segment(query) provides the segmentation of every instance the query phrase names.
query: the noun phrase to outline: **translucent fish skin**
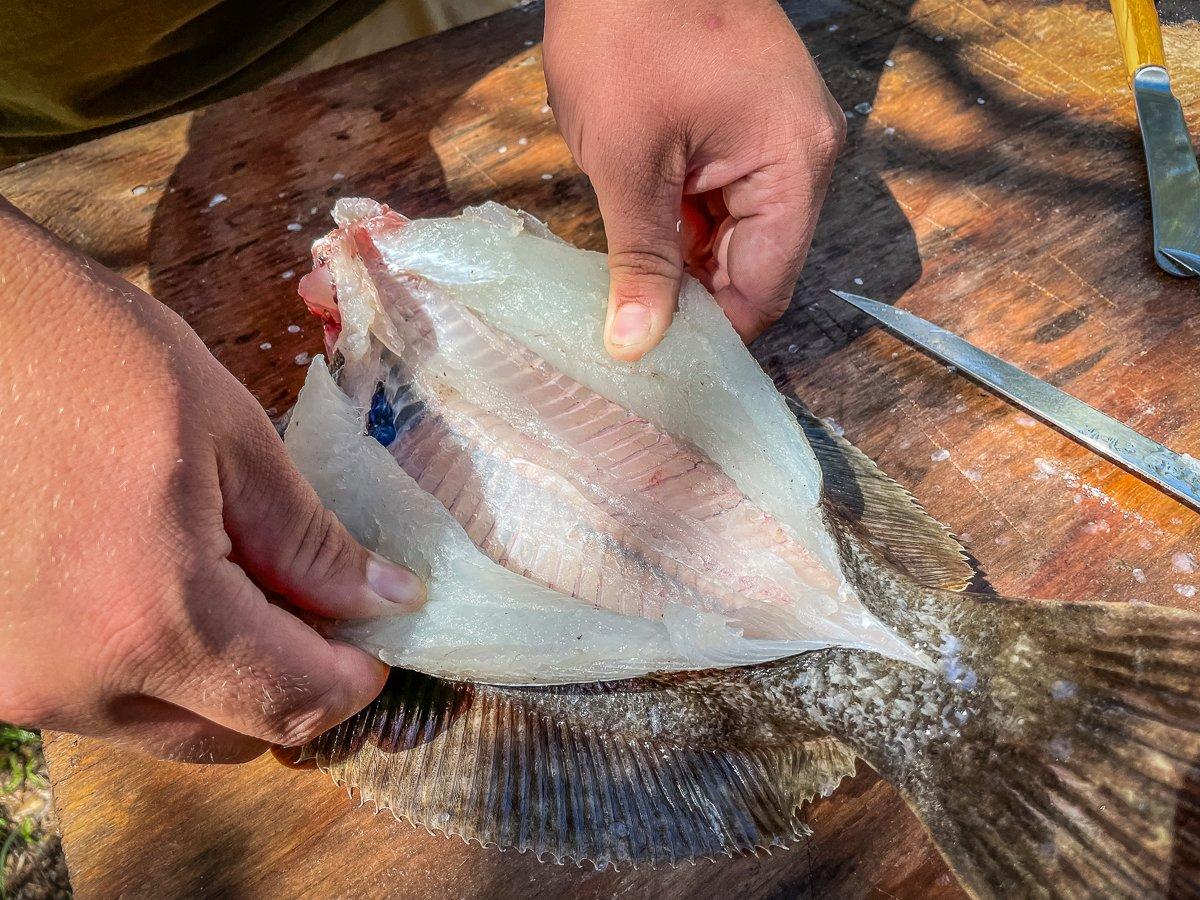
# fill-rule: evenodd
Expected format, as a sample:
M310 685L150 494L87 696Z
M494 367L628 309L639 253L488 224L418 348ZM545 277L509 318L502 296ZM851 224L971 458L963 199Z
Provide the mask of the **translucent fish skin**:
M862 757L902 793L970 894L986 897L1200 896L1197 786L1200 782L1200 617L1182 611L1109 604L1030 601L970 593L974 573L957 541L868 459L797 406L780 418L773 391L709 303L691 287L662 359L618 370L596 354L603 287L594 256L565 249L534 222L490 206L461 219L410 224L368 200L339 205L340 229L317 249L317 271L303 286L307 302L325 319L338 381L317 361L293 418L287 444L322 496L364 542L417 568L430 579L431 603L417 616L370 623L344 633L382 654L446 679L397 668L377 701L299 752L369 801L425 828L494 846L598 865L662 865L783 846L805 833L802 804L831 793ZM616 454L623 427L646 437L635 449L652 472L623 471ZM744 667L728 664L789 647L809 652ZM728 435L698 413L707 405L738 424ZM779 453L760 468L747 462L755 445ZM506 673L566 683L502 685ZM574 575L571 559L606 574L591 582ZM574 430L593 420L607 423L588 443ZM715 550L691 559L702 526ZM558 551L551 568L537 551L548 544ZM634 585L633 597L606 586Z
M667 340L635 367L609 359L598 341L608 281L603 257L564 245L533 221L493 204L449 220L409 221L369 201L342 201L336 209L341 227L315 247L316 268L301 284L311 308L325 319L341 392L323 385L322 365L316 362L294 416L299 424L286 437L295 459L326 501L364 542L428 575L432 603L421 614L347 626L340 634L391 663L451 677L522 683L581 681L701 667L755 663L831 645L870 649L914 661L918 656L865 609L847 583L818 505L820 479L815 458L794 418L708 294L690 282ZM411 524L417 509L434 517L440 543L414 542ZM394 486L398 471L411 477L424 496ZM521 577L498 581L489 560ZM453 568L444 561L451 545L459 555ZM373 445L387 445L389 461Z
M1195 897L1200 891L1197 785L1200 781L1200 617L1182 611L1110 604L1027 601L961 592L971 573L953 539L856 450L805 418L823 468L825 507L847 575L873 612L937 663L931 670L873 653L835 647L756 666L547 687L511 687L435 679L396 669L380 699L300 752L374 805L421 826L488 845L534 852L540 858L608 865L663 865L788 845L807 832L800 810L806 800L829 795L862 757L903 794L971 895L986 897Z

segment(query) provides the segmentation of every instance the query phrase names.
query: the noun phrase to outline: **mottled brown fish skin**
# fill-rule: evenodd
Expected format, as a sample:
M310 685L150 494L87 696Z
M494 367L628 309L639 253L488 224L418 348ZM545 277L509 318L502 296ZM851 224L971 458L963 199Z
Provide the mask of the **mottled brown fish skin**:
M798 412L823 467L825 516L847 576L869 609L929 660L926 669L863 651L832 648L760 666L663 675L599 684L528 688L454 683L400 671L378 702L305 750L325 769L372 801L414 822L481 842L595 864L659 864L781 845L806 832L798 810L806 800L830 793L861 757L901 792L932 833L942 853L968 889L980 896L1159 896L1171 891L1200 895L1200 870L1194 865L1197 836L1184 830L1200 810L1190 786L1200 782L1200 690L1200 617L1174 609L1021 600L943 589L967 586L972 574L957 543L855 449Z

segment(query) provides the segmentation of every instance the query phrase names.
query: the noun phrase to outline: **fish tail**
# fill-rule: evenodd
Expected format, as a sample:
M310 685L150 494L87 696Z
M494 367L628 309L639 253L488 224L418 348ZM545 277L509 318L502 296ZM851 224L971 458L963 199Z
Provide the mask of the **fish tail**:
M941 707L928 730L942 733L913 754L882 752L880 769L903 791L931 831L943 854L973 891L982 896L1009 896L1014 891L1040 896L1200 896L1200 616L1166 608L1109 604L1020 601L966 594L956 596L965 647L976 630L980 651L958 660L951 645L942 647L943 677L971 690L973 700Z

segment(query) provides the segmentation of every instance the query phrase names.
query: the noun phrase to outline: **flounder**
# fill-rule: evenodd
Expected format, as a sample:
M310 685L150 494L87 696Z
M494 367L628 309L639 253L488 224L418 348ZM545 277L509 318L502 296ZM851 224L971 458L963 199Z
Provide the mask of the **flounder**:
M1200 890L1200 872L1180 868L1177 848L1197 845L1175 825L1197 812L1192 793L1200 747L1200 617L1174 609L1011 599L981 593L963 547L864 455L771 385L704 288L688 279L666 339L637 364L612 361L600 340L608 281L604 256L571 247L527 215L491 203L448 219L410 220L370 200L339 200L336 229L314 245L314 269L300 284L305 302L324 320L331 365L315 359L285 435L291 456L327 504L363 544L414 569L428 581L429 601L421 612L340 625L335 632L397 667L380 699L300 752L365 798L414 823L491 845L598 865L665 864L782 846L806 833L801 806L833 791L861 757L903 793L964 885L978 895L1137 895Z

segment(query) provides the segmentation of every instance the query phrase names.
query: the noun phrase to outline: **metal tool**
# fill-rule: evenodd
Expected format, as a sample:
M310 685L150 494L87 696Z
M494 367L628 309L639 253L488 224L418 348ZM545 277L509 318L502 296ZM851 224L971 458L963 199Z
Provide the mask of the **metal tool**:
M972 378L1085 446L1194 508L1200 511L1200 463L1148 438L1070 395L1002 360L977 348L963 339L903 310L849 293L833 291L835 295L866 313L882 325L922 350L958 369Z
M1200 172L1180 104L1172 94L1170 77L1166 65L1159 22L1153 0L1111 0L1120 46L1131 81L1149 174L1155 254L1158 265L1171 274L1183 277L1200 275Z

